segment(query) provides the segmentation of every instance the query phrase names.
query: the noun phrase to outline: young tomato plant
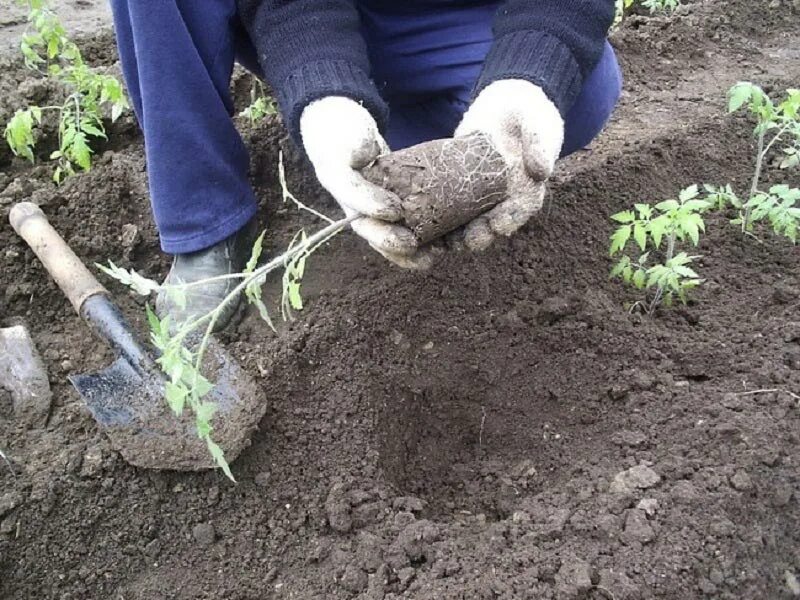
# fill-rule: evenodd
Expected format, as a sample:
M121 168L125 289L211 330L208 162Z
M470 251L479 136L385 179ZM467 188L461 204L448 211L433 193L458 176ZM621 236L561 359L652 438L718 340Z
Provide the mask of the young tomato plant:
M238 115L247 118L250 122L251 126L262 120L268 115L277 114L277 106L274 99L267 94L263 83L259 80L255 79L250 92L251 103L243 110Z
M49 8L44 0L28 0L23 3L29 7L28 19L31 29L23 35L20 47L26 66L60 83L68 92L62 104L49 106L32 106L17 110L5 127L5 139L14 154L33 161L36 142L35 130L40 126L46 114L51 113L57 115L59 148L51 154L50 159L58 161L52 178L58 183L78 169L90 170L92 150L90 144L92 138L107 139L103 119L107 111L113 123L129 106L121 84L115 77L97 72L86 65L76 44L70 40L56 14Z
M650 11L651 15L659 12L663 12L669 14L675 11L680 5L680 0L642 0L641 4Z
M699 198L698 186L694 185L681 191L678 198L664 201L652 206L648 204L636 204L633 210L627 210L612 215L611 219L619 224L611 237L610 256L622 255L611 270L611 276L646 292L645 298L633 305L640 307L648 314L652 314L662 302L670 306L676 297L682 302L686 303L688 292L703 282L690 265L698 257L689 255L680 245L697 246L705 225L702 214L711 207L709 202ZM654 256L660 257L661 262L650 262Z
M720 209L729 204L738 210L738 217L732 222L740 225L744 233L751 234L755 223L767 220L775 233L786 237L795 243L800 222L800 190L784 184L773 185L766 190L761 189L761 180L771 152L777 147L781 147L780 169L790 169L800 165L800 89L789 89L784 99L777 104L758 86L748 82L739 82L729 90L729 112L733 113L745 107L756 120L754 131L757 141L754 170L747 196L739 198L730 185L720 186L705 185L708 200Z
M291 310L302 310L301 283L307 258L360 215L356 215L335 221L304 205L287 190L282 160L279 165L279 176L285 202L292 200L299 207L323 219L327 225L309 237L302 231L295 235L286 251L259 267L259 262L262 254L264 233L259 236L253 246L250 258L242 272L230 274L184 284L160 284L133 271L118 267L110 260L108 266L96 265L105 273L144 296L164 290L177 305L185 307L187 289L223 279L234 279L238 282L219 305L205 314L196 316L185 322L172 323L168 315L160 319L147 306L147 315L153 343L160 352L157 362L167 378L165 386L165 401L178 417L188 408L194 416L197 435L205 441L212 457L229 478L234 479L222 450L213 439L212 419L217 407L204 399L215 385L203 376L203 362L212 331L224 308L243 294L247 301L255 306L263 320L274 329L267 307L262 297L262 289L270 273L283 268L281 311L285 319L291 319Z

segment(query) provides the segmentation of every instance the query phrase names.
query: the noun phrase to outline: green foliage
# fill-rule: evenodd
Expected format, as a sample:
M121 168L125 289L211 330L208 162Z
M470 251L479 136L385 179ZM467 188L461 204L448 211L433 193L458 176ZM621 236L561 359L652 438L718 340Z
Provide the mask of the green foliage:
M650 14L663 13L670 14L676 10L681 4L681 0L638 0L641 5L649 10ZM637 1L637 0L615 0L615 13L614 26L618 25L624 18L627 13Z
M669 14L675 11L680 5L680 0L641 0L641 4L650 11L651 15L660 12Z
M797 234L800 223L800 207L797 202L800 198L800 189L792 188L784 184L780 184L771 187L767 193L758 193L747 202L745 207L750 210L750 222L756 222L767 219L775 234L785 236L793 243L797 243Z
M41 126L44 111L57 114L59 146L49 158L58 162L52 178L58 183L78 169L85 171L91 169L91 139L107 138L103 118L108 112L113 123L129 107L121 84L115 77L97 72L86 64L77 45L70 40L56 15L43 0L29 0L25 3L29 8L28 21L32 29L24 34L20 46L25 64L30 68L60 83L69 92L62 105L54 106L33 106L17 110L4 129L6 141L14 154L33 162L36 140L34 130Z
M105 273L142 295L163 291L176 303L185 307L188 289L221 279L229 278L239 280L219 305L205 314L191 317L187 322L171 323L168 316L160 320L147 306L147 316L153 343L160 352L157 362L167 378L165 386L165 400L174 413L179 416L188 408L194 416L197 435L206 442L209 451L216 463L232 481L233 477L222 450L213 440L212 420L217 406L206 399L214 386L201 374L204 356L214 325L225 306L243 293L248 302L256 307L260 315L274 331L262 294L262 287L266 282L268 274L280 268L284 268L281 307L284 318L291 318L291 311L304 308L300 291L307 258L353 221L358 215L334 221L305 206L286 189L282 161L279 172L285 200L291 199L299 206L321 217L328 225L309 237L302 231L294 236L286 252L263 265L259 266L263 248L264 232L259 236L253 245L251 256L242 272L188 283L174 284L160 284L131 270L120 268L110 261L108 266L96 265Z
M277 106L273 98L268 96L262 82L257 79L251 89L251 104L238 114L238 115L248 118L251 124L254 125L269 115L277 114Z
M637 289L651 292L650 299L638 303L651 315L662 301L669 306L675 297L686 303L688 292L702 283L696 272L689 266L696 257L683 252L676 252L676 244L698 245L701 233L705 232L705 223L702 215L714 205L700 196L698 186L694 185L681 191L678 198L663 201L653 206L646 204L636 204L633 210L623 211L610 216L619 225L612 235L609 252L610 256L622 255L611 270L611 278L618 278ZM664 261L654 264L647 264L653 254L662 257Z
M757 141L757 147L754 170L748 195L742 201L729 184L723 187L706 185L707 199L720 210L729 205L737 209L739 214L732 222L741 226L743 232L751 234L755 224L761 221L767 221L777 235L783 235L796 244L800 219L796 205L800 196L800 190L784 184L773 185L768 191L761 190L760 186L765 164L772 150L781 145L781 159L778 165L780 169L790 169L800 165L800 89L788 89L785 98L777 104L758 86L749 82L739 82L728 91L728 110L732 113L745 108L756 121L754 131Z

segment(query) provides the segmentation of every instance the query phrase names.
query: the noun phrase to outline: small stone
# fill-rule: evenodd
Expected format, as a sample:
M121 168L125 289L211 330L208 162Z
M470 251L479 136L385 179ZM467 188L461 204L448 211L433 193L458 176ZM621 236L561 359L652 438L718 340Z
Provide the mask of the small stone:
M619 473L615 476L609 487L610 492L619 494L632 493L638 489L648 489L660 482L661 478L655 471L649 467L644 465L638 465Z
M639 589L623 571L616 571L612 569L605 569L600 571L600 578L599 587L608 590L613 590L613 596L614 600L641 600L642 596Z
M636 447L641 447L646 443L647 438L642 432L623 430L613 434L611 439L613 443L621 446Z
M651 498L647 498L639 501L636 507L638 509L644 511L647 516L650 517L654 516L658 508L659 503L657 499Z
M623 541L630 543L635 542L642 544L646 544L652 541L655 537L655 533L648 521L645 513L641 510L634 509L626 511L626 519L622 537Z
M80 475L83 477L95 477L102 471L103 457L102 449L98 446L90 446L84 453L82 460Z
M377 536L367 532L361 531L358 536L356 551L356 560L360 568L369 573L375 573L382 563L382 544L381 539Z
M42 427L46 423L50 410L52 396L47 371L26 327L21 324L6 328L0 328L0 387L8 390L12 394L14 417L29 427ZM12 286L6 289L7 296Z
M752 481L750 477L746 472L742 470L738 470L731 478L730 483L733 488L739 491L746 491L752 488Z
M512 521L515 523L527 523L531 522L531 517L527 512L523 511L515 511L512 515Z
M712 535L719 537L728 537L733 535L736 530L735 524L729 519L722 517L723 518L718 518L711 522L709 529Z
M558 538L563 531L571 515L571 511L566 508L558 508L546 514L545 520L541 523L537 515L536 521L533 527L533 535L535 539L552 540Z
M536 316L536 320L542 324L551 325L560 320L574 313L575 309L567 299L556 296L547 298L543 301L538 310Z
M699 493L696 487L691 482L684 480L680 480L672 487L672 494L675 499L688 503L695 501L699 498Z
M377 501L375 502L369 502L361 505L352 510L352 525L357 528L364 527L376 523L386 507L385 503L381 501Z
M410 512L406 511L402 511L397 513L394 517L394 524L398 529L402 529L415 521L416 517Z
M195 540L202 546L209 546L215 541L216 533L212 523L201 523L194 526L192 530L192 534Z
M788 570L784 571L784 578L786 586L789 591L792 595L797 597L800 596L800 582L795 574Z
M0 496L0 518L4 517L8 513L22 503L24 499L20 492L12 491Z
M14 516L10 516L0 522L0 534L10 534L16 530L17 522Z
M398 545L404 550L411 561L419 560L427 554L431 543L438 541L439 537L439 531L435 524L427 520L420 520L412 523L405 527L398 536L397 541Z
M254 479L255 484L260 487L268 487L270 482L271 477L271 473L267 471L261 472L256 475Z
M406 589L411 582L415 577L416 573L414 567L405 567L399 571L397 575L398 577L399 583L402 589Z
M397 571L411 564L408 556L403 548L397 543L395 543L384 549L383 554L383 559L393 570Z
M591 575L591 566L585 561L575 557L571 557L565 559L555 576L556 589L558 598L577 598L587 593L592 586Z
M343 575L339 583L346 590L356 594L365 590L368 585L368 577L366 573L356 566L351 564L346 567Z
M716 585L721 585L724 581L724 575L722 571L717 567L712 567L709 572L709 580Z
M325 503L326 514L331 528L338 532L345 533L351 530L353 523L351 515L351 507L341 483L336 483L330 490Z
M210 488L208 492L207 501L208 506L214 506L219 502L220 496L220 488L215 485Z
M430 341L429 341L422 346L422 350L426 352L433 350L434 346L434 342Z
M145 546L144 551L145 555L152 559L155 559L161 551L161 543L159 539L153 539Z
M402 510L410 512L421 512L423 509L423 502L418 498L409 496L407 497L399 497L394 499L392 506L394 510Z
M774 506L779 508L787 505L792 499L794 491L790 483L778 483L772 492L772 503Z

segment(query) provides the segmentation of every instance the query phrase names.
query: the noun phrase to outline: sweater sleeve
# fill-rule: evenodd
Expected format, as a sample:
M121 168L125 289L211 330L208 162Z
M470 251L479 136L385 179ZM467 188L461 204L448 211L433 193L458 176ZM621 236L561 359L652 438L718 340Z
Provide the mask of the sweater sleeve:
M564 116L577 98L584 79L596 65L602 54L606 37L613 20L615 8L615 0L507 0L496 15L493 27L494 39L475 89L475 94L494 81L511 78L527 80L541 87Z
M359 29L359 17L352 0L237 0L240 17L256 49L265 78L273 89L288 129L295 141L300 142L300 117L304 108L313 101L329 95L345 96L359 102L367 108L382 129L388 118L388 108L370 78L370 68L366 46Z

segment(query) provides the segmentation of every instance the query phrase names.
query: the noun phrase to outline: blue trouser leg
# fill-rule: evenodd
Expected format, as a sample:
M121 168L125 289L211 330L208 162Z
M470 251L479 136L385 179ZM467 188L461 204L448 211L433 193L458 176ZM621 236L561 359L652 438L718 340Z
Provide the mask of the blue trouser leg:
M426 11L389 8L372 0L362 0L361 8L364 34L370 51L374 74L391 109L386 138L392 149L407 147L423 141L451 136L469 105L472 90L492 41L491 22L498 3L490 0L483 4L443 9L435 2ZM576 101L565 117L565 135L561 155L565 156L586 146L599 134L611 115L621 92L622 76L613 50L607 42L603 54L597 66L586 78Z
M256 212L256 201L247 177L249 162L248 154L231 118L233 107L229 92L229 83L236 51L244 46L234 0L111 0L122 68L138 121L144 133L151 201L163 251L174 254L198 251L218 242L242 228Z

